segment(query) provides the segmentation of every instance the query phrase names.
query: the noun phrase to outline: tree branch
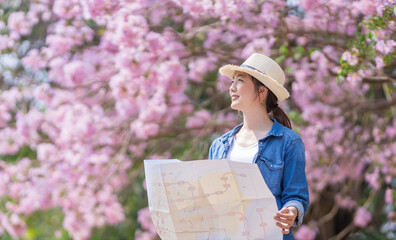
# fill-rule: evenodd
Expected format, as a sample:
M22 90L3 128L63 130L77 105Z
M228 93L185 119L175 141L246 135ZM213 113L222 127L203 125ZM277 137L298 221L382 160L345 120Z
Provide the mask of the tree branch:
M333 219L334 217L337 213L339 209L339 205L336 203L335 203L329 213L328 213L324 216L318 221L318 225L320 226Z
M395 98L388 101L389 100L379 100L374 102L370 102L362 104L359 106L357 106L355 112L359 113L363 113L368 111L379 110L385 109L393 106L396 105L396 98Z
M354 226L353 224L350 224L335 236L330 239L331 240L340 240L344 238L346 236L353 230Z
M363 78L363 82L373 84L379 84L391 82L395 82L396 84L396 79L389 77L385 76L383 77L365 77Z

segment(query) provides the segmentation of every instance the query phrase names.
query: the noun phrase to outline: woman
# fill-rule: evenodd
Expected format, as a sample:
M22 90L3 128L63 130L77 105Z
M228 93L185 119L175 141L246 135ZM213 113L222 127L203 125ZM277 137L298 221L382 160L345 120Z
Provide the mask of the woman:
M276 199L279 211L274 217L283 234L283 239L294 239L289 227L301 224L309 204L309 198L305 172L305 152L304 145L301 139L291 128L291 123L287 116L277 104L290 96L283 86L285 79L285 74L279 65L272 59L260 54L253 54L241 66L229 65L224 66L218 71L233 80L229 90L232 102L231 108L243 112L243 123L237 126L232 130L213 141L209 151L209 159L227 159L235 161L256 163L260 170L266 183Z

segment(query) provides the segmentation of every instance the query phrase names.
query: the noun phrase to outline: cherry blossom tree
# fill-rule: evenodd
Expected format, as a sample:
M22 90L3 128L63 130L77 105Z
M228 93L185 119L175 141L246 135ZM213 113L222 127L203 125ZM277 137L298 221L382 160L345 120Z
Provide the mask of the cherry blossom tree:
M95 239L95 233L113 224L134 234L136 239L153 239L157 237L149 216L144 197L128 202L136 194L143 196L143 159L154 158L205 159L211 140L239 122L237 114L230 110L227 91L230 81L217 75L219 66L230 63L239 64L255 51L275 58L287 72L287 86L293 97L281 104L294 123L294 130L301 135L306 146L307 166L306 171L310 190L311 206L302 226L295 233L296 239L342 239L349 235L357 238L362 234L392 238L396 220L395 208L396 168L396 59L396 8L393 0L308 0L292 1L270 0L266 1L190 0L123 0L115 1L93 0L22 0L18 1L0 0L0 70L1 74L0 111L0 234L10 238L29 238L36 227L31 219L42 215L58 219L48 235L64 239Z

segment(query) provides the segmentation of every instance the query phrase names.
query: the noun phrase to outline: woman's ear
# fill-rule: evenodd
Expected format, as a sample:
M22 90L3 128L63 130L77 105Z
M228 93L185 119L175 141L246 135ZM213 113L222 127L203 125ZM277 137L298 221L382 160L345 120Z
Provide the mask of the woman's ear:
M258 94L260 101L261 102L262 102L266 99L268 91L268 89L264 86L260 86L259 90L258 88L258 93L260 94Z
M268 89L264 86L260 86L259 91L259 93L265 93Z

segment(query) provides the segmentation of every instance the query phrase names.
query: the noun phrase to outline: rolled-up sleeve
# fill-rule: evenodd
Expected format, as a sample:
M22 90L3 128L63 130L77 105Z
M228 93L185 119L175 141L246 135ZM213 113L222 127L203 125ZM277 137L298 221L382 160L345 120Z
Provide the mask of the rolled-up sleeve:
M282 183L282 187L283 189L281 197L281 202L283 207L295 206L298 211L298 215L294 224L294 225L298 225L302 224L303 219L304 215L307 211L309 206L309 198L308 187L305 172L305 148L303 143L301 139L296 139L289 145L286 151L285 156L285 164Z
M209 154L208 159L213 159L214 155L213 157L214 154L213 154L215 147L215 141L217 141L217 139L213 141L209 149Z

